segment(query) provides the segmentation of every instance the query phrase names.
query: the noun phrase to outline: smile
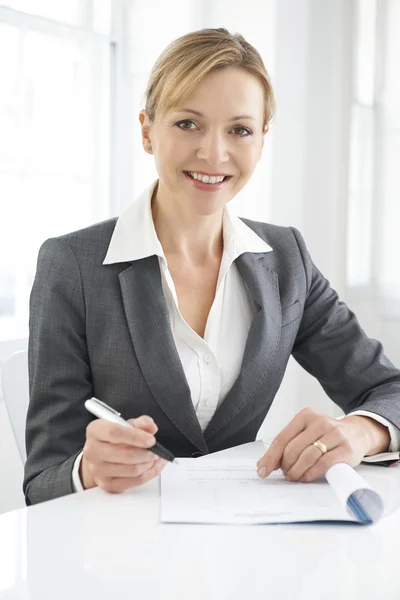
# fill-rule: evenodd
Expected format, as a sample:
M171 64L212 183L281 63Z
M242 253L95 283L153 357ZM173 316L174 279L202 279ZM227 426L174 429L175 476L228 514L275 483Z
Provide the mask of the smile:
M203 191L216 191L222 189L232 177L232 176L220 174L216 175L208 175L201 173L184 171L184 174L187 180L191 182L194 187Z

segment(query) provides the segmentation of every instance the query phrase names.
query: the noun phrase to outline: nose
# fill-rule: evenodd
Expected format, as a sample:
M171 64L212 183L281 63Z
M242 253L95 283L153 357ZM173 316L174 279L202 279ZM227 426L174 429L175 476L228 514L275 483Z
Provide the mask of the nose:
M215 167L225 162L229 161L228 142L224 136L217 132L210 132L203 135L200 142L200 145L197 152L197 158L205 161L211 166Z

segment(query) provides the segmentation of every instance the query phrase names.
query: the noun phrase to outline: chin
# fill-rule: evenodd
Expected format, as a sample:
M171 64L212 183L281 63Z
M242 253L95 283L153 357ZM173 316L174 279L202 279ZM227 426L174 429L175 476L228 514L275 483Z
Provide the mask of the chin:
M224 209L229 200L219 201L210 201L207 203L202 202L196 203L195 209L195 213L200 216L209 216L218 213Z

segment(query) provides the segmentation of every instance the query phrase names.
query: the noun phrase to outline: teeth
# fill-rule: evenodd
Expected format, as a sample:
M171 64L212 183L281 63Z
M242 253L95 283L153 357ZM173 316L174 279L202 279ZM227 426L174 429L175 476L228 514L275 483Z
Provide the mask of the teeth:
M199 174L193 172L189 172L190 175L195 179L203 182L204 183L208 183L213 184L221 182L225 179L225 176L211 176Z

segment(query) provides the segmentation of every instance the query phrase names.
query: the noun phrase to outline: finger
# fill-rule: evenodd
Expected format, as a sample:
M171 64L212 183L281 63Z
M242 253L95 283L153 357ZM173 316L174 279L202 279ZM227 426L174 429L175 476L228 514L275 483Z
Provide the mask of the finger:
M306 408L297 414L291 421L275 438L267 451L257 464L257 468L258 474L262 477L266 477L273 471L279 468L284 451L289 442L291 441L305 429L310 419L320 414L310 408Z
M101 419L98 419L91 422L88 426L86 432L88 437L92 437L101 441L116 444L124 444L137 447L148 448L154 445L156 441L154 435L148 433L137 427L128 427Z
M88 441L85 450L85 455L90 462L96 464L103 462L131 465L139 463L153 462L155 460L154 453L142 448L135 448L129 445L121 444L113 444L106 442L96 442L92 444Z
M312 445L317 440L328 434L336 426L336 422L329 417L322 415L311 422L307 428L291 441L289 442L284 450L281 462L281 468L284 473L289 472L294 466L300 458L305 449Z
M346 452L342 446L338 446L333 450L321 456L321 458L309 469L303 474L301 481L306 482L310 482L314 481L326 473L332 465L339 463L345 463L349 464L348 460L346 460Z
M143 430L153 434L157 433L158 427L154 421L149 415L143 415L137 418L128 419L127 422L131 424L132 426Z
M165 466L163 459L160 459L155 462L154 466L139 476L134 478L107 478L98 481L98 486L105 491L112 493L121 493L131 488L137 487L144 484L160 474Z
M324 454L321 453L321 450L312 443L305 448L295 464L287 471L286 476L287 480L292 481L299 481L307 471L320 462L321 459L334 449L342 445L343 441L343 436L338 427L318 439L328 448L328 452Z
M325 474L324 465L328 465L328 468L337 462L343 462L353 467L358 465L361 461L362 457L355 453L351 443L342 427L341 428L340 423L334 429L324 436L320 438L320 441L325 444L328 449L328 452L320 457L313 465L310 465L308 469L303 469L304 471L301 480L308 474L305 481L311 481L321 476L321 474ZM335 459L333 463L330 463L332 455ZM320 452L318 448L315 449Z
M287 472L285 476L288 481L298 481L302 478L306 471L315 465L322 457L321 451L315 446L311 445L304 449L299 458L293 466Z
M127 479L136 478L140 476L148 470L154 467L157 462L158 461L154 460L152 462L140 463L130 465L104 462L99 464L96 468L96 477L101 479L108 478L123 478Z

